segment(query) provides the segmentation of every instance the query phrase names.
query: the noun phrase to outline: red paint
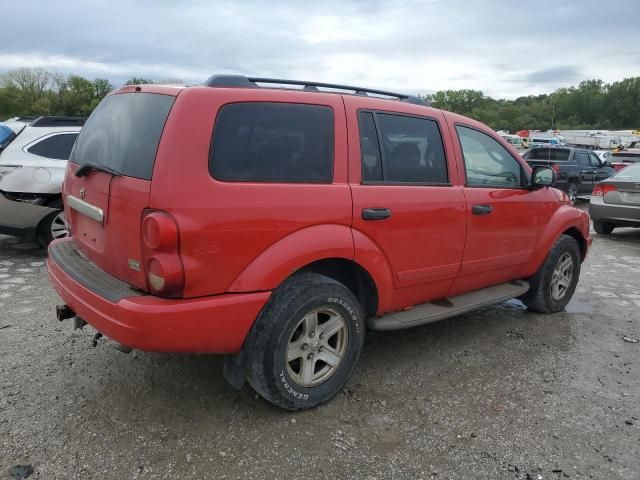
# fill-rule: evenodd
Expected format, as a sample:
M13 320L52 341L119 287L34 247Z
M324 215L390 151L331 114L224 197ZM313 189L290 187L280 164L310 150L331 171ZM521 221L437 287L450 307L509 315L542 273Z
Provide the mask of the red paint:
M525 278L537 271L558 236L572 228L590 245L588 215L570 206L552 189L466 187L464 161L454 125L461 124L484 131L507 149L529 175L531 170L514 149L493 131L469 118L418 105L359 96L285 90L194 87L185 88L142 86L143 91L177 96L159 143L152 182L94 172L82 178L75 177L76 165L69 165L63 194L78 196L80 188L86 189L86 201L105 210L104 226L69 210L75 244L89 260L115 277L146 291L149 259L169 255L183 266L184 283L180 300L149 295L124 299L115 304L100 298L71 279L49 260L51 280L65 302L94 327L124 344L145 350L228 353L237 351L271 292L294 272L318 260L338 258L355 262L371 276L378 292L378 315L510 280ZM330 185L243 183L220 182L208 173L209 150L217 112L224 104L243 101L293 102L331 106L335 116L334 182ZM360 146L357 113L360 108L422 116L436 121L443 136L450 186L364 185L361 181ZM146 211L166 212L177 226L178 242L161 248L156 224L149 227L147 243L141 223ZM361 215L362 208L385 207L393 211L389 220L363 221ZM471 215L473 204L490 204L494 210L489 216ZM140 272L129 267L129 260L140 261ZM133 92L135 87L124 87L118 93Z

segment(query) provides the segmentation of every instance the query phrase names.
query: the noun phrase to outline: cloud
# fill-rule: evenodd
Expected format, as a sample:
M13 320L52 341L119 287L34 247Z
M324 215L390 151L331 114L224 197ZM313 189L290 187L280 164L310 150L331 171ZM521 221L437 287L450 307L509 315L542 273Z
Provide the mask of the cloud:
M554 85L565 84L580 81L582 79L580 69L575 66L555 66L557 67L544 68L530 72L526 77L527 81L532 84L550 84Z
M640 32L634 19L640 18L640 3L635 0L610 1L605 12L599 0L585 0L560 7L553 0L540 0L532 7L506 1L420 0L331 0L310 4L293 0L278 1L184 0L180 2L142 0L130 3L123 0L67 1L64 8L49 2L24 0L3 5L3 25L0 31L0 71L23 66L38 66L66 73L76 73L89 77L107 77L116 85L135 75L157 79L180 78L190 83L202 82L213 73L233 73L323 81L410 92L430 92L442 89L474 88L497 97L512 97L543 92L587 78L600 78L609 81L640 74Z

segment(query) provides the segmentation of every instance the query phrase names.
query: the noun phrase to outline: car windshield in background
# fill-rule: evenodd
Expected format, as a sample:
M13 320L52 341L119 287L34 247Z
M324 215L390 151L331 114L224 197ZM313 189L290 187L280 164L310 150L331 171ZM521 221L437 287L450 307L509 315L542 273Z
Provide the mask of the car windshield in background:
M617 181L623 181L640 182L640 163L636 163L638 164L631 165L621 170L612 176L611 178Z
M525 153L524 158L528 160L536 160L559 161L568 161L570 154L570 150L566 149L556 148L540 148L536 149L533 149Z
M122 175L150 180L152 176L156 153L163 127L175 99L173 96L147 93L128 93L108 96L99 105L89 118L82 130L71 154L70 161L79 165L86 163L104 166Z
M16 133L10 128L4 125L0 125L0 151L7 147L10 142L16 137Z

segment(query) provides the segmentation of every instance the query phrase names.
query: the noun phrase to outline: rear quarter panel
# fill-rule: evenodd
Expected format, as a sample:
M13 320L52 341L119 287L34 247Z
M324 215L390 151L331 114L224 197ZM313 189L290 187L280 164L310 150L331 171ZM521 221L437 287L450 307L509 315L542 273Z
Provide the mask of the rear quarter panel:
M185 298L221 293L231 288L235 291L252 291L273 288L276 276L266 273L273 271L286 272L293 268L290 258L312 258L304 253L321 241L323 249L335 255L353 257L352 239L346 246L341 232L332 235L324 229L322 235L311 240L303 234L289 240L265 256L264 252L294 233L320 225L336 226L336 231L351 224L351 196L347 182L347 144L343 103L339 95L278 90L196 87L183 90L178 96L164 130L155 165L149 207L170 212L177 220L180 232L180 249L185 272ZM209 173L208 167L211 139L217 112L224 104L247 101L300 103L325 105L333 108L335 125L334 180L332 184L305 184L226 182L216 180ZM242 274L254 261L258 262L246 274Z

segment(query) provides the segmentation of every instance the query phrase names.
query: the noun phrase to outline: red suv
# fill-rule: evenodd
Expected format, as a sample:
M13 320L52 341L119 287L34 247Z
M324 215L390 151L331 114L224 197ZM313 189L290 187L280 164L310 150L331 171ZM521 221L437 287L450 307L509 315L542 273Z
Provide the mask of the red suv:
M50 244L48 266L53 284L66 305L57 308L60 319L74 316L125 346L149 351L226 354L225 377L237 388L247 379L256 391L272 403L291 410L313 407L331 398L347 382L357 362L367 330L387 330L411 327L518 297L532 310L548 313L562 310L573 295L590 241L588 214L572 207L566 194L553 188L554 172L545 166L533 169L493 130L466 117L434 109L415 97L348 86L233 76L213 76L202 87L128 86L112 92L94 111L79 136L67 167L63 196L72 237Z

